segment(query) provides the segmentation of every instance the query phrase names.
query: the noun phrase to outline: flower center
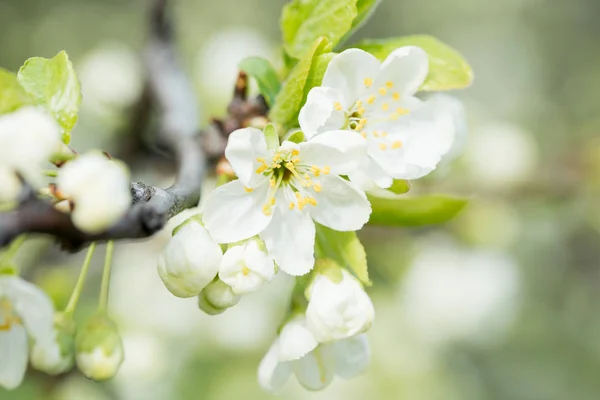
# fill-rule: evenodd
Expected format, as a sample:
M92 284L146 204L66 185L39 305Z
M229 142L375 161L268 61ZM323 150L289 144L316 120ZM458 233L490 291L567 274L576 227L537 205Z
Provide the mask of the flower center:
M11 303L8 299L4 298L0 298L0 331L6 331L10 330L13 324L22 325L22 321L19 316L14 313L13 308Z
M308 165L301 162L299 151L295 149L290 151L281 150L274 153L270 164L262 157L256 159L259 165L255 172L263 175L269 179L269 189L266 202L263 206L262 211L265 215L271 215L272 211L272 207L276 205L276 194L279 189L283 189L283 193L284 197L289 204L289 210L296 208L301 211L307 205L315 206L317 202L313 196L322 190L321 184L315 179L322 174L326 175L330 173L330 166L325 166L320 168L315 165Z

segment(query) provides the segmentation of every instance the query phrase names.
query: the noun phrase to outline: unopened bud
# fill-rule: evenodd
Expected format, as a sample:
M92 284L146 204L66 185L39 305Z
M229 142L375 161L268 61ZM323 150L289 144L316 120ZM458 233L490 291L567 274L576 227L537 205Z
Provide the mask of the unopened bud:
M30 356L31 365L36 369L51 375L57 375L71 370L74 364L75 347L74 343L75 341L74 337L76 328L74 321L63 313L56 313L54 316L54 335L50 335L47 340L37 341L34 344Z
M86 325L76 336L76 361L78 367L85 376L96 381L103 381L111 378L115 375L124 359L124 354L122 340L113 321L102 315L96 315L90 319Z
M234 306L240 301L240 296L235 294L229 286L219 279L215 279L203 289L199 296L199 308L207 314L212 315L216 315L222 313L229 308Z

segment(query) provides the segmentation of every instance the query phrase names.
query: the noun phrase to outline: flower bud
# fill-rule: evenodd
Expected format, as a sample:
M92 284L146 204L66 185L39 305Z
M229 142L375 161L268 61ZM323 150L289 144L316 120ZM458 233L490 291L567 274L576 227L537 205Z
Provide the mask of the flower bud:
M319 342L325 342L344 339L367 331L373 322L374 316L374 307L369 297L362 288L359 282L346 271L342 269L342 279L336 283L322 273L316 275L309 290L310 298L306 311L307 325Z
M193 216L183 225L177 228L175 233L159 257L158 266L158 274L167 288L173 295L184 298L198 295L217 275L222 257L221 247L211 238L207 231Z
M69 317L62 313L56 313L54 317L54 335L51 335L48 339L35 341L30 354L30 361L33 367L38 370L51 375L57 375L68 371L73 367L74 363L75 342L74 338L76 327L74 321Z
M240 243L230 246L223 256L220 266L219 273L219 278L224 282L231 287L232 291L237 294L243 294L252 292L257 290L262 284L271 280L275 273L275 268L273 260L267 253L263 243L257 239L251 239Z
M102 153L89 153L80 156L73 160L66 163L59 171L57 183L62 194L74 202L74 208L72 214L73 223L82 230L89 233L98 233L108 228L124 215L131 205L130 185L127 171L123 165L107 158Z
M124 354L122 340L113 321L102 315L96 315L90 319L86 325L76 336L76 358L77 366L86 377L98 381L106 380L111 378L115 375L124 359Z
M229 286L219 279L215 279L205 287L199 295L199 308L207 314L212 315L216 315L222 313L227 309L236 305L240 301L240 296L235 294Z

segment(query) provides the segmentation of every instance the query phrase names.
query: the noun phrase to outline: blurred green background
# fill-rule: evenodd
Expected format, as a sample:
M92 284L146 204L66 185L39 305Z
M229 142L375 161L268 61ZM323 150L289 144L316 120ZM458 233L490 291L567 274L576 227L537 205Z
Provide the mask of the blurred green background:
M459 49L472 64L476 77L473 87L454 94L464 102L468 118L467 144L456 160L446 160L431 177L414 183L414 190L443 192L472 196L471 204L456 220L442 226L416 229L367 228L361 234L370 256L370 271L375 284L369 289L378 314L369 335L373 362L367 374L349 382L338 379L323 393L304 392L293 377L279 397L287 399L514 400L595 400L600 398L600 36L599 0L384 0L374 16L351 40L429 33ZM32 372L18 391L0 393L0 399L98 400L105 399L141 400L268 399L256 384L256 367L274 337L286 306L291 281L282 277L219 317L203 316L192 300L175 299L162 285L155 270L156 257L170 236L168 229L150 241L118 245L111 294L111 314L119 323L125 343L126 359L117 378L103 385L89 381L77 373L55 378ZM0 66L15 70L30 56L50 57L63 48L70 54L82 83L85 104L72 143L79 150L98 146L118 154L124 143L132 109L144 86L139 54L143 47L149 0L0 0ZM203 117L222 114L229 99L238 61L248 55L277 56L278 18L284 0L174 0L181 57L201 100ZM60 307L66 302L83 255L65 256L44 240L32 240L20 257L26 276L45 288ZM136 177L166 185L170 180L169 168L148 168L153 159L128 155ZM95 308L102 254L99 250L77 315L82 319Z

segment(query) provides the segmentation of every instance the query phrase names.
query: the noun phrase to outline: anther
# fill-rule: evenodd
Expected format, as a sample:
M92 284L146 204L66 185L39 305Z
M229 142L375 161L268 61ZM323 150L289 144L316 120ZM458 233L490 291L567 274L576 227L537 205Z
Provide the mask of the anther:
M373 79L371 78L365 78L363 82L366 87L370 87L372 85L373 81Z
M391 144L391 146L393 149L397 149L401 147L402 146L402 142L399 140L395 141Z
M387 91L387 89L383 87L381 87L378 91L382 96L385 95L386 95Z

